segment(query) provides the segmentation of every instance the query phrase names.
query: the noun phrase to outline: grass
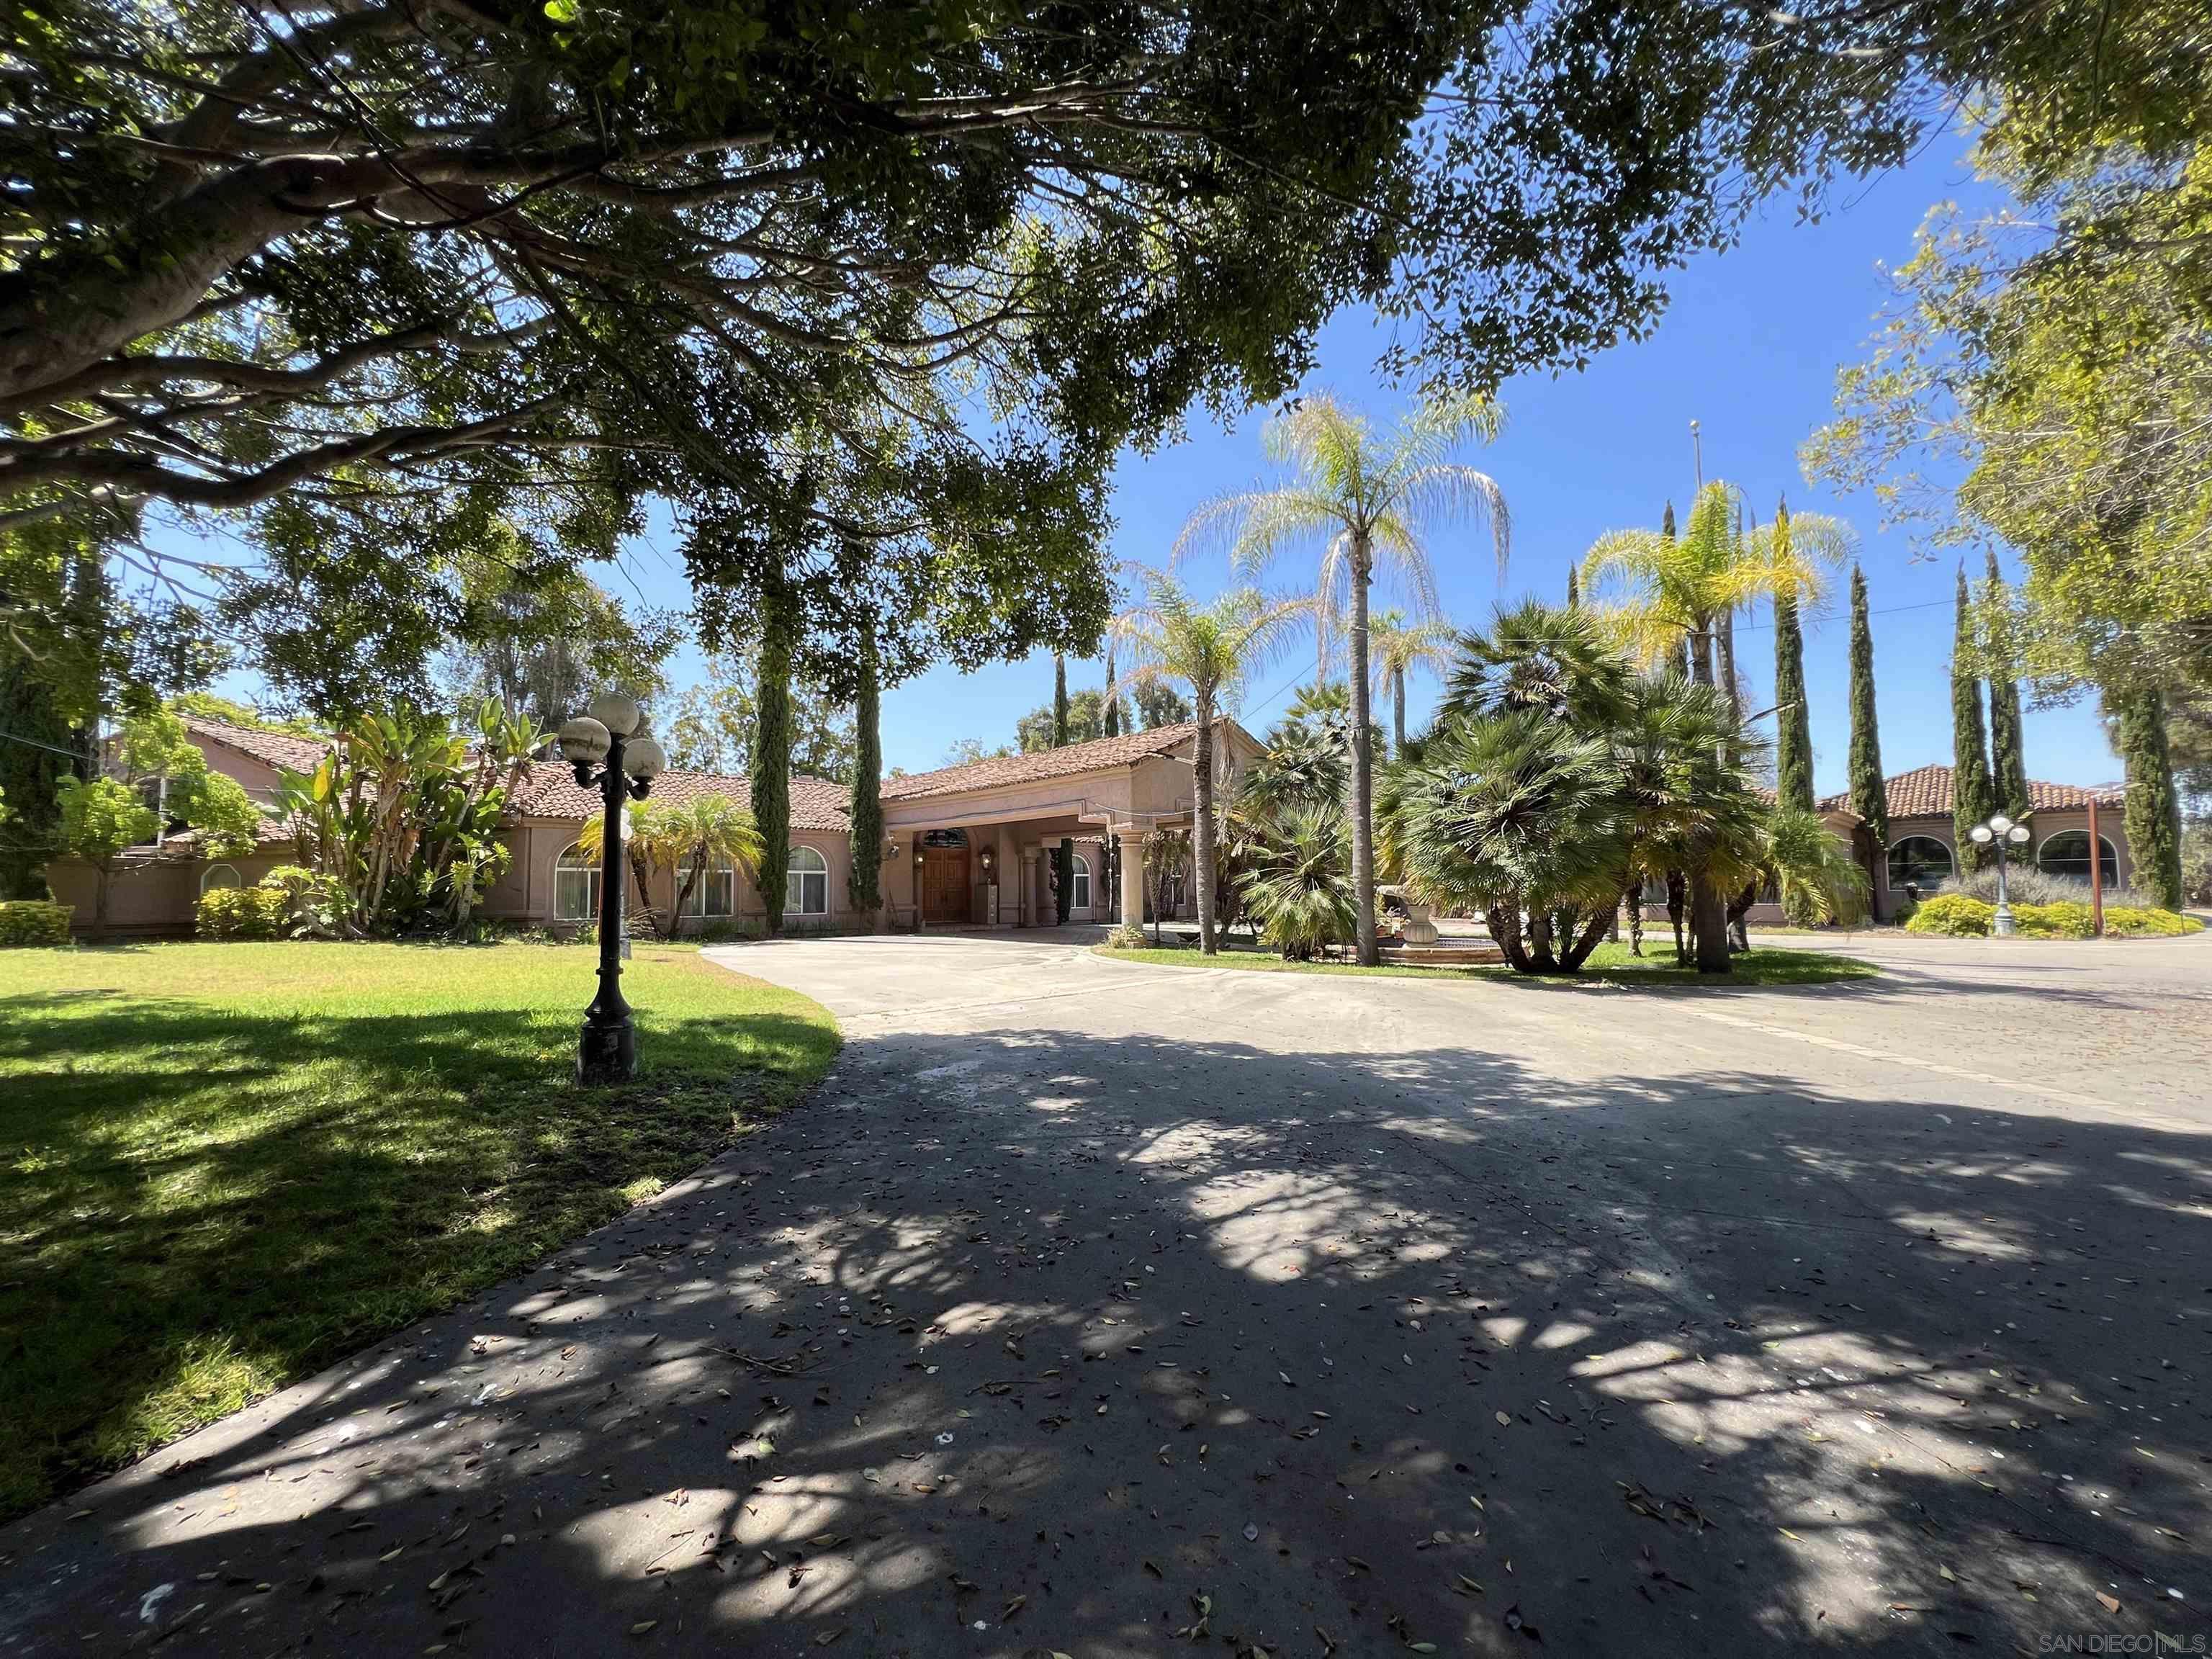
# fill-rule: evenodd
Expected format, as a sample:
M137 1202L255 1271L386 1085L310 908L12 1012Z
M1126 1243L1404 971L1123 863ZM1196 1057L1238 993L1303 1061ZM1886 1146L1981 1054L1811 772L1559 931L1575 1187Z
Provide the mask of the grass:
M711 967L692 950L639 945L623 981L638 1016L641 1079L625 1088L580 1096L568 1077L593 960L584 950L519 944L464 945L179 944L0 954L0 1517L21 1512L513 1273L701 1164L824 1074L841 1041L829 1012L806 998Z
M1874 977L1881 971L1873 963L1848 956L1792 949L1753 950L1734 955L1729 976L1704 975L1675 964L1672 946L1647 939L1645 957L1633 957L1626 944L1600 943L1577 976L1518 975L1504 963L1425 966L1387 963L1374 967L1338 962L1288 963L1276 955L1243 945L1229 945L1210 960L1193 947L1122 950L1097 946L1096 953L1109 959L1188 968L1220 967L1261 971L1437 979L1471 978L1527 985L1564 986L1599 982L1628 987L1700 986L1711 988L1749 986L1810 985Z

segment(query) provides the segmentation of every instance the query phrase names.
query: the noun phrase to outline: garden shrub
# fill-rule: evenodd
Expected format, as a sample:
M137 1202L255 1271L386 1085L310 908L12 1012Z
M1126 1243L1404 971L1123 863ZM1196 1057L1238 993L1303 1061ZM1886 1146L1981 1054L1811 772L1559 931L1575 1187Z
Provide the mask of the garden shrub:
M1944 893L1923 899L1906 926L1906 931L1916 933L1960 937L1986 936L1991 930L1994 906L1982 900L1960 894Z
M2202 931L2203 924L2195 918L2160 908L2123 906L2106 908L2105 915L2107 934L2118 937L2174 937Z
M2087 939L2094 935L2094 915L2090 905L2071 900L2015 906L2014 912L2017 931L2022 936L2041 938Z
M286 936L292 904L283 889L264 885L249 888L214 888L200 895L196 915L196 931L200 938L215 940L268 940Z
M70 924L74 908L46 901L22 901L0 902L0 947L59 946L70 943Z

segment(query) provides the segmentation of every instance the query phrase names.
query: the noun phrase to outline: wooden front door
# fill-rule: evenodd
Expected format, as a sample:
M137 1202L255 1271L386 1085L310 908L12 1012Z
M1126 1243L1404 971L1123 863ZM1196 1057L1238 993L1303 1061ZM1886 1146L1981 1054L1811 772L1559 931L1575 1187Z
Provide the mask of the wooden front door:
M921 878L921 908L925 922L963 925L971 921L968 848L925 847Z

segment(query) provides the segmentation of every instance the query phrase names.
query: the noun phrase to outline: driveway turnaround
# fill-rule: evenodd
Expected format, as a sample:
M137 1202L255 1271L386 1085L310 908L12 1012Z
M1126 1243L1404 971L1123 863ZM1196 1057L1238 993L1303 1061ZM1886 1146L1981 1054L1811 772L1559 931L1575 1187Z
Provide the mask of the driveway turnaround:
M1614 989L1499 981L1325 977L1112 963L1065 942L969 937L787 942L714 953L830 1005L849 1045L823 1093L691 1180L516 1280L0 1534L0 1653L1018 1655L1748 1654L1830 1647L1916 1653L2146 1651L2155 1632L2212 1643L2212 945L1882 945L1883 978L1806 989Z

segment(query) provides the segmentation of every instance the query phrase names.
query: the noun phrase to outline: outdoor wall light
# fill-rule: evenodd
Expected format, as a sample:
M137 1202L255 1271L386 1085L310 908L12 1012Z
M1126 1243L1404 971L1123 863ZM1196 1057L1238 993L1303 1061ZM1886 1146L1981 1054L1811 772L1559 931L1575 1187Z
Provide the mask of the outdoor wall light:
M995 866L994 850L986 847L980 852L979 860L981 871L987 881L994 880Z
M915 850L914 861L915 867L919 870L924 866L925 861L925 854L920 847Z
M599 791L604 817L598 993L586 1012L579 1042L576 1076L580 1085L625 1082L636 1074L633 1012L619 988L624 908L623 845L629 832L627 802L648 796L652 781L665 767L665 755L657 741L639 732L640 710L636 701L616 692L593 699L590 714L569 720L561 729L562 750L580 787Z
M882 856L885 861L896 860L899 854L899 846L895 836L890 836L886 837Z

